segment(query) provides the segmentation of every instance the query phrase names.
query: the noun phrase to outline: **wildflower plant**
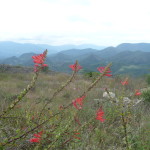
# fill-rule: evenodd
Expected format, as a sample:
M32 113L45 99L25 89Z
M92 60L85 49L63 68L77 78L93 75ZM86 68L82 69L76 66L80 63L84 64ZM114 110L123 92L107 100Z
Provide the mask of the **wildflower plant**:
M44 53L37 56L34 56L32 57L35 64L34 67L34 75L32 80L30 84L19 94L14 102L10 105L9 106L9 107L2 111L2 114L1 112L0 117L4 116L4 115L14 108L24 97L34 86L39 74L39 71L44 67L48 65L44 64L45 59L47 54L47 50L43 52Z
M20 107L19 102L23 102L25 97L28 93L35 85L37 81L39 74L44 68L48 66L45 61L47 54L47 50L40 54L32 57L34 64L34 73L33 78L31 82L17 97L9 106L3 109L0 115L0 127L1 129L0 133L6 136L2 137L0 143L0 149L8 148L12 148L17 145L21 150L21 148L25 149L24 147L19 147L19 142L21 143L25 142L27 147L26 149L66 149L68 147L71 149L75 149L77 144L80 147L87 138L95 143L97 139L99 148L105 142L104 135L109 133L111 126L117 122L118 124L114 130L118 129L122 131L123 128L123 137L120 136L120 138L125 139L125 144L119 144L124 148L131 149L129 134L128 130L130 126L131 112L130 110L132 105L125 106L123 102L123 98L125 95L125 86L129 84L127 78L119 83L122 87L123 91L120 95L114 94L118 96L118 101L111 97L111 93L108 88L105 88L106 94L108 94L109 99L104 103L101 103L100 108L92 110L91 108L87 108L88 102L93 100L89 100L89 96L92 91L97 84L104 78L109 79L113 76L111 69L111 63L104 67L98 67L97 69L100 73L95 77L93 81L89 82L88 86L83 89L76 92L74 96L69 96L68 101L63 104L56 105L58 100L65 89L70 88L71 84L74 84L78 71L82 69L77 60L75 63L68 66L72 70L72 74L68 80L63 82L53 93L49 93L49 97L44 101L39 102L41 104L36 113L33 113L27 109L29 106L25 109L25 108ZM6 125L10 117L16 123L15 127L15 131L5 129L5 125ZM108 114L110 110L105 106L106 102L114 107L118 110L111 110L116 116L114 120L110 117L113 113ZM133 94L133 97L140 96L142 92L139 90ZM17 110L20 113L24 114L22 118L16 115ZM109 149L108 144L104 149ZM108 126L108 122L113 123ZM90 109L89 115L88 113L88 109ZM85 113L85 117L81 116ZM3 125L1 123L2 122L6 123ZM96 138L93 136L96 135ZM19 124L19 122L23 124ZM32 102L28 103L31 104Z
M83 103L84 98L85 100L85 96L97 83L105 74L108 68L106 66L106 69L103 69L103 72L98 79L93 82L82 95L81 97L77 98L71 103L66 106L65 106L57 113L53 115L53 114L46 120L40 123L40 122L33 128L27 131L19 136L9 139L5 142L1 143L2 146L4 146L10 143L13 143L18 140L27 136L32 132L47 123L48 123L51 118L55 118L57 116L61 114L62 115L65 111L65 109L69 108L71 105L72 104L78 110L82 109ZM33 79L26 89L22 90L24 91L20 93L17 98L5 111L4 109L0 116L1 118L5 116L4 115L8 114L11 110L13 110L15 106L19 103L30 90L30 89L34 87L35 83L37 80L39 73L43 68L49 66L46 64L44 64L45 59L47 54L47 50L42 53L44 54L40 54L32 57L33 58L34 66L34 74ZM73 70L73 74L69 80L67 82L54 92L53 96L49 99L51 100L55 97L72 81L76 73L83 68L78 64L77 60L76 63L73 65L68 66ZM32 138L31 138L28 140L32 143L40 143L41 141L42 136L43 132L42 131L37 133L34 133ZM47 102L44 106L40 114L40 116L38 119L39 121L42 114L44 109L45 109L49 102ZM72 137L73 137L79 140L80 138L77 136L73 135ZM34 117L32 117L32 120L34 120ZM77 118L78 122L79 124L79 120ZM78 131L77 133L74 134L78 134ZM62 112L63 110L64 112Z

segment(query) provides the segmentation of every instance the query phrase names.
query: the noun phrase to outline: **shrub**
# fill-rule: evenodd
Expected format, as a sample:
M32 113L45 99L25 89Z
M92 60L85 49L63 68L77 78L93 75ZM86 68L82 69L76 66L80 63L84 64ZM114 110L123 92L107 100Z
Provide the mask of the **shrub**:
M98 77L99 75L99 73L97 72L90 72L92 71L85 73L84 76L90 78L94 78L94 79Z
M150 102L150 90L146 90L148 91L144 91L142 94L142 98L143 96L144 101Z
M147 74L146 81L148 84L149 86L150 84L150 73L148 76Z

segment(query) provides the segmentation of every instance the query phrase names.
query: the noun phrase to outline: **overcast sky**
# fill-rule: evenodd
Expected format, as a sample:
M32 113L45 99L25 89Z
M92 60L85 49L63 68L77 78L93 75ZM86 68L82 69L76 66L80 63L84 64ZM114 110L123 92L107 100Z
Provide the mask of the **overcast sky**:
M43 43L52 45L75 44L93 44L105 46L115 46L121 43L125 43L150 42L150 0L0 0L0 41L4 41L6 40L25 43L27 42L34 43Z

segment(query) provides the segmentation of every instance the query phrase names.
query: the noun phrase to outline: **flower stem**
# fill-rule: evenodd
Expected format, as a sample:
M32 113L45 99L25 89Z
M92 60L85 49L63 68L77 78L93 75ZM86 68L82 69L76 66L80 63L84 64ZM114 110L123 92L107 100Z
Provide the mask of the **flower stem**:
M121 115L123 128L124 130L125 139L126 145L127 150L129 150L128 136L127 133L127 123L125 119L124 112L122 111Z
M60 93L65 87L71 83L75 76L77 72L76 69L75 70L70 78L66 83L62 85L56 90L52 96L48 101L43 107L41 111L39 117L39 121L40 119L42 114L47 105ZM76 67L78 65L78 61L76 61L75 65L76 63Z
M35 72L35 73L31 82L17 97L12 104L7 107L9 108L5 108L7 109L3 111L1 115L0 113L0 119L2 117L16 106L24 97L30 90L32 88L33 88L38 77L39 73L40 72Z

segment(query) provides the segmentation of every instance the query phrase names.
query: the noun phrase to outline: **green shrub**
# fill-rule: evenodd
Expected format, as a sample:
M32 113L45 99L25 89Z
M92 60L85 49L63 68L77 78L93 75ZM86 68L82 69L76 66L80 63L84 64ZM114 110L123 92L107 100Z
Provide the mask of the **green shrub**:
M147 74L146 81L148 84L149 86L150 84L150 73L148 76Z
M90 72L92 71L85 73L84 76L90 78L94 78L94 79L99 76L99 73L97 72Z
M143 96L144 101L150 102L150 90L146 90L148 91L144 91L142 94L142 98Z

